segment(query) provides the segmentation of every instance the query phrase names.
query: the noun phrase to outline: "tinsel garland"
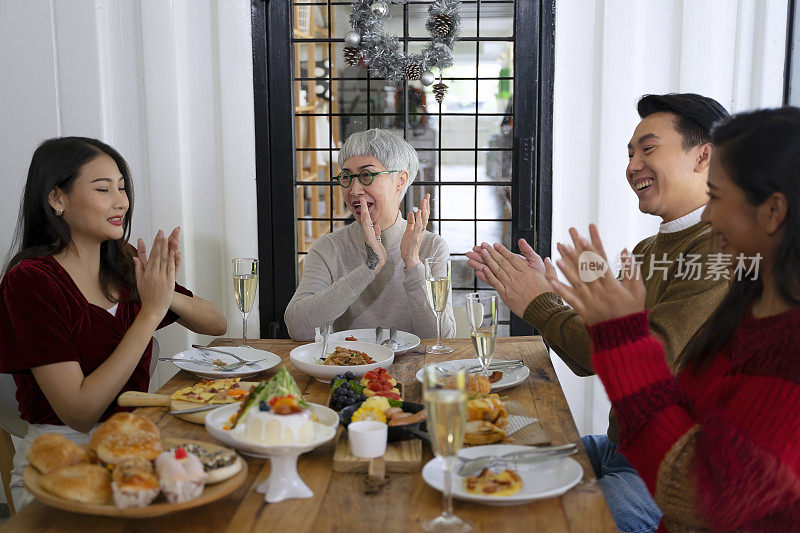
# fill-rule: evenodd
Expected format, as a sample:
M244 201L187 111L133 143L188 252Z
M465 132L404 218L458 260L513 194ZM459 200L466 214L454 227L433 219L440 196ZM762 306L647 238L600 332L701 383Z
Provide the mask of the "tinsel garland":
M382 33L383 22L381 16L373 12L371 6L375 0L355 0L350 18L351 27L362 37L358 46L367 66L377 78L386 78L394 83L406 78L406 67L416 63L423 72L435 68L442 70L453 64L452 47L459 34L461 0L435 0L429 7L426 28L431 35L431 40L421 53L406 56L401 49L398 37ZM442 32L441 23L436 27L437 16L440 21L446 18L451 21L448 32Z

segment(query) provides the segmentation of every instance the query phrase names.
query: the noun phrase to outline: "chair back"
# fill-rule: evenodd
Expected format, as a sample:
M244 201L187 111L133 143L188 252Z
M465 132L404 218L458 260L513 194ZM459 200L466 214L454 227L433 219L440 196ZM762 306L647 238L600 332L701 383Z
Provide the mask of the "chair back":
M11 374L0 374L0 428L17 437L22 438L27 434L29 424L19 417L18 403L15 396L16 390L16 385Z

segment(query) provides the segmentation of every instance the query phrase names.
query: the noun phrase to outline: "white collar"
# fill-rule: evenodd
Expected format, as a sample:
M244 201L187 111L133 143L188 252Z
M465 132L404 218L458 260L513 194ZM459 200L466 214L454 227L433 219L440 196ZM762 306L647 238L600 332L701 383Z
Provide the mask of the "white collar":
M673 221L661 223L659 229L659 233L674 233L686 229L699 223L701 220L702 213L705 208L705 205Z

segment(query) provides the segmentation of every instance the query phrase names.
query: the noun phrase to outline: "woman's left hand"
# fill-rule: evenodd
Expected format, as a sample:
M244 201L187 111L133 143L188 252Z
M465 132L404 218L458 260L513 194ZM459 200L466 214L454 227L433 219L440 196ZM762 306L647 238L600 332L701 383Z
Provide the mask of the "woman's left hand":
M616 279L610 269L597 228L593 224L589 227L591 242L580 236L575 228L570 228L570 233L575 247L558 243L558 250L563 258L556 263L571 285L569 287L558 281L554 271L548 271L547 277L554 289L584 320L587 326L644 311L645 288L640 275L639 268L627 250L623 251L622 260L621 280Z
M430 194L425 194L421 203L420 209L416 212L409 212L407 219L407 227L400 244L401 256L407 269L417 266L420 262L419 251L429 219L430 211Z

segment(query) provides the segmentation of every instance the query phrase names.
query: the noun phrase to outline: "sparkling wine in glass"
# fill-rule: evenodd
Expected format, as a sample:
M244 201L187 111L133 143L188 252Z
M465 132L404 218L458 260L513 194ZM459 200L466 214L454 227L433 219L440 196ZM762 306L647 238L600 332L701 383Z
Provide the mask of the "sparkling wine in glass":
M247 318L252 309L257 291L258 281L258 260L251 258L235 258L233 261L233 278L234 296L239 310L242 315L243 324L242 335L242 346L247 346Z
M494 354L497 335L498 316L497 301L497 294L491 294L471 293L466 296L466 306L467 316L470 327L472 341L483 374L487 373L487 368L490 364Z
M425 280L429 304L433 310L437 320L437 337L435 345L428 347L426 351L430 354L441 354L453 352L453 348L442 344L441 339L441 324L443 315L447 305L450 294L451 284L451 260L448 258L427 258L424 260L425 272Z
M466 374L463 368L458 370L451 377L445 378L440 375L435 364L428 364L423 371L423 398L428 417L427 425L434 454L444 462L443 512L438 516L422 524L424 531L441 532L467 532L472 529L469 523L460 518L453 513L452 491L452 471L458 451L462 448L467 416L467 397Z

